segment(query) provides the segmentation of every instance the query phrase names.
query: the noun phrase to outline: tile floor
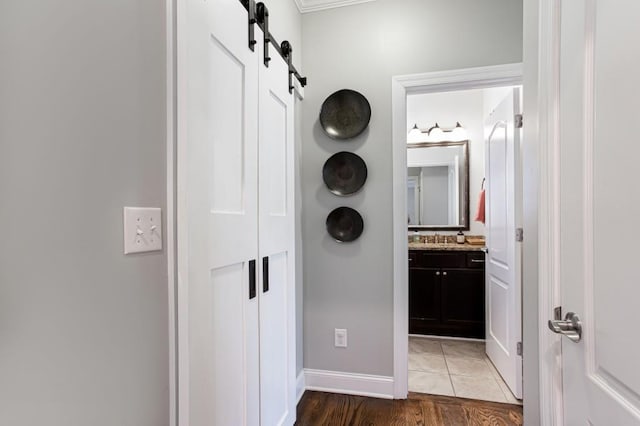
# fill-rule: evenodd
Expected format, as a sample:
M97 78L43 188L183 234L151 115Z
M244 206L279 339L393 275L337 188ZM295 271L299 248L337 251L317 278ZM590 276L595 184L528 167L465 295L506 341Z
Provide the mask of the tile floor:
M465 341L425 338L409 336L409 391L430 394L452 396L505 403L522 404L522 401L515 398L485 353L484 343Z

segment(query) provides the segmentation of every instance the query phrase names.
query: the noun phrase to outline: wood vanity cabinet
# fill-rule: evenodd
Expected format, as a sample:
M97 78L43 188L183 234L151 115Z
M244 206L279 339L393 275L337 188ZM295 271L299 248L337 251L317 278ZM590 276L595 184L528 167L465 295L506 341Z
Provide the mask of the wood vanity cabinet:
M485 254L480 251L432 251L410 250L409 255L409 333L414 334L449 336L454 337L485 338Z

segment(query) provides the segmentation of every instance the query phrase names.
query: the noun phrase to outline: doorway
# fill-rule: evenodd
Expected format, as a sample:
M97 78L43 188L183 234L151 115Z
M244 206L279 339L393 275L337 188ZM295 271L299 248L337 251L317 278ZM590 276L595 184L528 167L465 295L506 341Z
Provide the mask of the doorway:
M484 329L485 312L483 308L485 274L483 269L472 269L485 261L481 248L444 253L445 246L456 243L456 235L460 230L468 237L479 237L485 234L483 225L474 222L485 175L485 110L495 107L507 88L522 84L522 68L520 64L507 65L393 78L394 149L394 299L395 307L394 330L394 368L396 397L401 398L411 391L515 403L519 402L503 378L486 355ZM407 153L407 142L427 144L442 143L447 140L467 141L470 164L436 164L438 169L423 173ZM442 193L449 194L449 200L438 203L447 211L440 215L444 223L414 223L413 232L407 233L407 217L419 220L427 206L421 204L420 189L416 187L428 175L443 171L444 166L456 179L440 178L441 185L449 185ZM476 97L478 112L475 118L463 118L445 114L443 107L456 96L463 97L449 109L458 112L469 108L473 102L464 102L464 95ZM428 257L422 252L408 252L407 237L428 246L438 245L439 249ZM417 304L410 302L413 295L439 301L409 320L409 314L417 310ZM411 289L409 274L423 274L417 278L428 282L427 288ZM418 266L410 272L406 265L412 261ZM413 184L412 200L408 200L410 180ZM413 201L414 211L408 210L408 201ZM439 134L439 142L433 138L433 133ZM462 126L466 136L458 134ZM466 168L467 176L460 172ZM451 212L454 207L460 211Z
M520 246L511 236L520 224L520 135L513 118L520 110L520 87L507 86L432 93L412 93L407 96L407 154L409 237L409 391L498 402L519 404L522 397L522 360L516 350L521 339Z

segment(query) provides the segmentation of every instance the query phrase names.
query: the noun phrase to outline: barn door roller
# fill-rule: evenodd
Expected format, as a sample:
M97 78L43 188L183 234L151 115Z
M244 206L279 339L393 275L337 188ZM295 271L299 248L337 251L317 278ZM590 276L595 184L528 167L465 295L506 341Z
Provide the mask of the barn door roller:
M293 80L294 76L300 83L303 88L307 85L307 78L301 76L293 64L292 55L293 49L290 43L286 40L279 44L269 30L269 10L263 2L255 3L255 0L239 0L248 12L248 25L249 47L253 52L256 43L255 36L255 26L256 24L262 29L263 33L264 54L263 63L267 68L271 60L270 49L272 46L280 56L286 61L288 66L289 92L293 93L294 87Z

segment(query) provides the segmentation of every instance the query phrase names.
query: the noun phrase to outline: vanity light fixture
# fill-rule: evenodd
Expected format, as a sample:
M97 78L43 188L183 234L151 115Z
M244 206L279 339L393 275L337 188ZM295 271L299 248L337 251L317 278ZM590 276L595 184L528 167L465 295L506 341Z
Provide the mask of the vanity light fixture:
M423 130L418 127L417 123L410 129L408 134L411 140L417 141L421 134L427 134L427 142L455 141L454 142L467 140L468 136L465 128L458 122L456 122L456 127L449 129L442 129L436 121L435 125L426 130Z

